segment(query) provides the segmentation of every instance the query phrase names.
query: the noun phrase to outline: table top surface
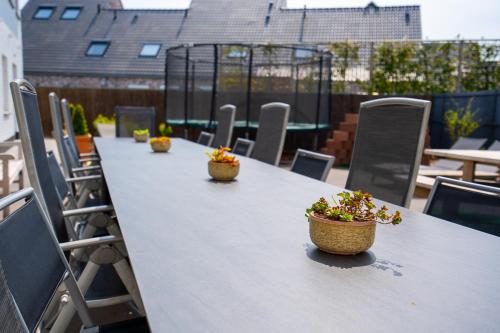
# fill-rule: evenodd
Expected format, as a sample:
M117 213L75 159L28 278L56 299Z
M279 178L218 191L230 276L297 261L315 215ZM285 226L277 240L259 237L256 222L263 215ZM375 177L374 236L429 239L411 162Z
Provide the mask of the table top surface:
M496 258L500 250L500 238L401 208L403 223L397 226L378 226L375 243L369 251L356 256L336 256L321 252L310 241L304 209L321 196L331 196L342 189L241 156L240 174L235 181L227 183L210 181L207 171L206 147L180 139L173 139L171 151L165 155L152 153L148 144L135 144L132 139L95 139L105 177L145 306L152 332L180 331L185 332L333 332L424 332L495 332L500 326L500 268Z
M464 161L472 161L480 163L496 165L500 165L500 151L474 150L466 150L444 149L425 149L425 154L444 158L457 160Z

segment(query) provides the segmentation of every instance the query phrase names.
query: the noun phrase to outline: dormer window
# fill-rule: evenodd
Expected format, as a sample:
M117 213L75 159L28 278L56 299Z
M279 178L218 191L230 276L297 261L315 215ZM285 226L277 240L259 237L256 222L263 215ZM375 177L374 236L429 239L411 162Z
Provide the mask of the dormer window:
M40 20L49 20L55 10L55 7L43 6L39 7L38 8L33 16L33 19Z
M103 57L105 54L108 48L110 43L109 42L101 41L94 41L92 42L91 42L86 52L86 56L97 57Z
M62 20L76 20L80 14L81 12L81 7L66 7L63 13L60 18Z
M161 46L161 44L155 43L147 43L145 44L144 44L140 52L139 56L142 57L152 57L156 58L158 56Z
M374 2L370 2L365 8L365 13L374 13L379 11L379 8Z

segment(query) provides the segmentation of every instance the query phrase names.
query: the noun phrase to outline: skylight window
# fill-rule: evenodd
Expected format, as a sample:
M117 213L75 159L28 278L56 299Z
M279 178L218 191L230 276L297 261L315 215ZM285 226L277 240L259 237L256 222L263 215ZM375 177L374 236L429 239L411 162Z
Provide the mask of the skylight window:
M76 20L80 14L81 10L81 7L66 7L60 19L63 20Z
M161 47L161 44L153 43L146 43L148 44L144 44L140 52L139 56L142 57L157 57Z
M93 41L95 42L91 42L87 50L86 55L88 56L103 57L106 52L108 48L110 43L108 42L97 42Z
M227 57L228 58L232 59L245 58L247 57L247 52L244 50L233 48L235 49L232 49L228 52Z
M311 50L301 49L296 49L295 52L295 58L302 59L306 58L310 58L313 57L313 53Z
M44 6L46 7L38 7L38 8L33 17L33 19L42 20L46 20L50 19L50 18L54 12L55 8L54 7L50 7Z

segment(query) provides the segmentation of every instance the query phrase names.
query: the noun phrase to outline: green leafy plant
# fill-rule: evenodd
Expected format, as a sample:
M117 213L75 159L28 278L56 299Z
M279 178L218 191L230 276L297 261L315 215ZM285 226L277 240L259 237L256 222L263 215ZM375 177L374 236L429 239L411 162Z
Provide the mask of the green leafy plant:
M89 132L88 126L83 106L80 104L71 104L70 102L69 107L71 114L72 124L74 129L75 135L87 135Z
M149 133L149 129L138 129L133 131L134 135L148 135Z
M108 117L104 115L100 114L98 114L98 116L94 119L92 123L94 128L97 129L97 124L115 124L115 117Z
M349 67L359 64L359 45L348 41L344 42L332 43L329 48L331 53L334 55L333 62L333 74L335 78L333 85L334 92L340 93L345 91L346 85L347 71Z
M169 126L165 123L161 123L159 126L158 131L160 136L165 137L169 137L173 135L173 130L171 126Z
M334 196L333 200L334 204L330 205L324 197L321 198L306 210L306 217L313 213L318 216L334 220L345 222L351 222L355 221L360 222L375 221L382 224L391 224L395 225L402 222L401 214L398 210L393 214L389 214L386 206L377 209L375 204L373 202L373 198L371 194L360 191L356 191L352 193L345 191L338 194L338 202Z
M446 126L450 139L454 143L460 137L468 137L478 128L480 124L475 118L477 111L472 109L473 98L470 98L467 103L466 107L460 107L456 101L452 100L455 105L455 109L451 109L447 111L444 116Z

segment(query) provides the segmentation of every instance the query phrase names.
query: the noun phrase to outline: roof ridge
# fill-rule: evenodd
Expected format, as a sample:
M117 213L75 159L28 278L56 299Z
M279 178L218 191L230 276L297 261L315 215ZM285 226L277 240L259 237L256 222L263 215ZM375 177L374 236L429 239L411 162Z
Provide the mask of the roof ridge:
M304 9L308 11L365 11L368 7L309 7L293 8L281 7L280 10L287 11L304 11ZM378 10L395 9L403 9L403 8L407 9L411 8L412 9L420 9L421 6L416 4L417 5L403 5L381 6L377 6Z
M181 9L173 8L169 9L157 8L124 8L120 9L106 8L101 9L104 11L130 12L175 12L179 13L180 12L184 12L189 10L189 8Z

